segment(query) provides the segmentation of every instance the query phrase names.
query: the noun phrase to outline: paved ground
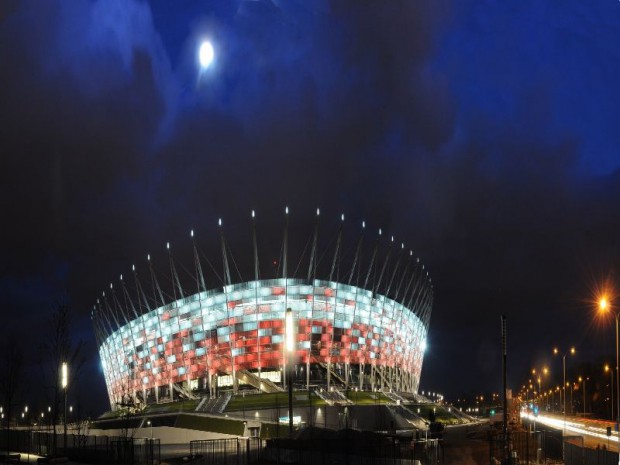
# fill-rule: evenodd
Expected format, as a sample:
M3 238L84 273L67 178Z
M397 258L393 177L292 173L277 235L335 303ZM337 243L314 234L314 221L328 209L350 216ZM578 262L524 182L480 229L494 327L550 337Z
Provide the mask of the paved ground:
M8 455L20 454L19 463L37 463L37 459L41 457L37 455L11 451ZM12 463L11 461L7 461L6 456L6 452L2 451L0 453L1 458L0 459L0 463Z
M464 425L449 427L444 434L444 465L488 465L490 460L489 455L489 444L485 432L488 428L488 424L479 424L475 425Z

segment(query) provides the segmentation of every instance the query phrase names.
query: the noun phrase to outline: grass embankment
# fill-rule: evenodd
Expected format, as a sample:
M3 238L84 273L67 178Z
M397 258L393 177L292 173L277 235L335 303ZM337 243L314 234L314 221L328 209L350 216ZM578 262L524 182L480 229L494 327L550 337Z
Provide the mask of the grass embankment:
M388 398L382 393L380 392L353 391L346 391L347 398L351 401L356 405L368 405L383 404L393 402Z
M244 395L240 394L232 397L224 411L228 412L257 410L279 408L288 406L288 392L277 392L279 393L257 394ZM346 397L356 405L372 405L389 403L392 401L380 392L348 391ZM293 392L293 405L296 408L309 407L321 407L327 403L316 394L305 392Z
M437 421L446 424L458 424L463 423L454 414L450 412L444 407L440 405L430 403L432 404L415 404L406 406L411 410L422 418L429 420L432 416L434 410L435 421Z
M249 411L278 408L286 408L288 405L288 392L278 392L274 393L243 395L238 395L231 398L225 410L227 412ZM293 392L293 406L297 408L313 406L313 407L325 406L325 401L312 392L308 397L308 392Z

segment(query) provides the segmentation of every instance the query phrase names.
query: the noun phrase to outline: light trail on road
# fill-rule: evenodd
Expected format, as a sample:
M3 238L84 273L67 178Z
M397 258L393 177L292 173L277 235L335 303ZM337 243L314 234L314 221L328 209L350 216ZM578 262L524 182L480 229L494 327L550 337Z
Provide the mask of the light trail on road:
M618 433L612 428L612 435L607 437L607 428L609 422L605 422L596 420L578 420L574 418L567 419L559 418L553 416L542 414L534 415L523 410L520 415L522 419L535 423L539 423L553 428L559 430L597 439L603 445L613 446L613 450L617 450L618 444Z

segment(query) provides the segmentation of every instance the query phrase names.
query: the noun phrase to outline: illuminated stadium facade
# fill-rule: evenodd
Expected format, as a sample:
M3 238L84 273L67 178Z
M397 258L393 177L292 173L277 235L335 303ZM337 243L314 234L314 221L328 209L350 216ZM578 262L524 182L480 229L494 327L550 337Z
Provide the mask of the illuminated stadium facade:
M151 403L204 395L213 396L221 389L236 391L242 388L252 387L267 392L284 390L287 365L295 388L374 389L416 393L419 383L433 298L431 281L425 268L414 255L392 239L384 242L375 240L363 270L364 227L344 277L337 276L344 264L342 224L336 236L325 279L319 279L318 222L309 240L307 275L302 278L288 275L288 210L277 279L260 279L256 234L253 226L254 280L231 284L229 264L230 252L221 227L222 286L207 291L201 254L192 239L194 260L193 293L184 291L169 247L169 272L172 294L167 301L149 255L148 266L150 278L142 282L133 266L133 280L123 280L102 294L92 314L105 379L112 409L129 401ZM293 352L285 349L285 313L289 308L293 315Z

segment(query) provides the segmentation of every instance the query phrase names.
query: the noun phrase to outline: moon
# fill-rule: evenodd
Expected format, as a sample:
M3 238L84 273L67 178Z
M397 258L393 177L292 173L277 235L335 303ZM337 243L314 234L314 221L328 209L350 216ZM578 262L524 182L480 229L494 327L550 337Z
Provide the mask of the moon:
M199 61L201 68L205 69L209 67L213 61L214 57L214 50L212 44L208 41L203 41L200 46L199 51Z

